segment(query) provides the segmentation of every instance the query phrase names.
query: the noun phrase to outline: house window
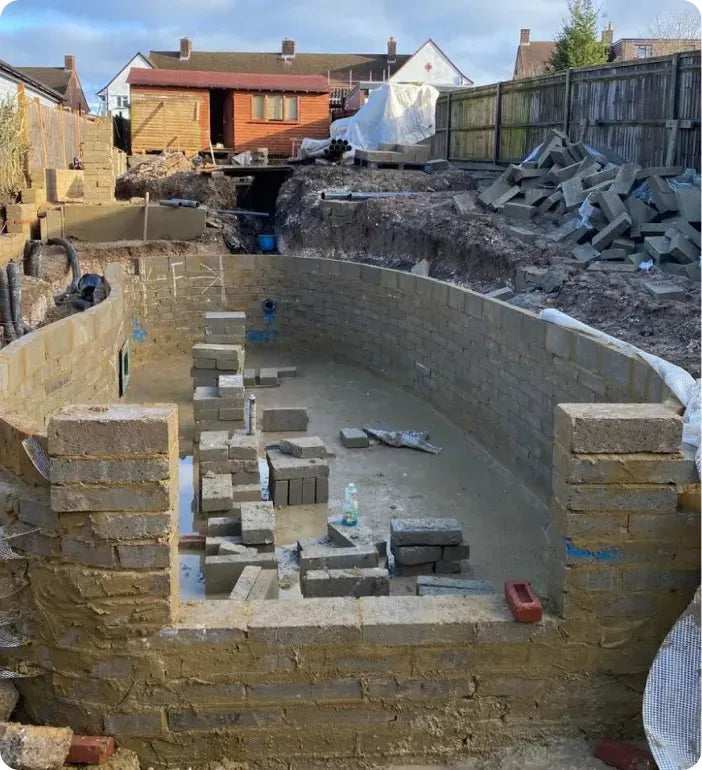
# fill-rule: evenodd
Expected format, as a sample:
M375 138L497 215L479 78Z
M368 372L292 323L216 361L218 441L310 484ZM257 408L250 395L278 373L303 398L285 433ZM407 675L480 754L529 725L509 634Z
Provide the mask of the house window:
M116 96L116 104L117 108L129 108L129 96Z
M252 119L257 120L278 121L297 122L299 119L299 110L298 97L294 95L274 94L261 95L257 94L252 96Z
M640 59L653 57L653 45L635 45L635 58Z

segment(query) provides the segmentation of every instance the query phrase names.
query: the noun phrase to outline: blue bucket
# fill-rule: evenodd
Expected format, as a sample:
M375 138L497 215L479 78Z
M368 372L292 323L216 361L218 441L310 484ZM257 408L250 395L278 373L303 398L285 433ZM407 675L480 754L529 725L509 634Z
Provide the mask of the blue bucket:
M270 252L276 250L277 246L277 241L276 236L272 235L258 235L258 244L262 251L266 252Z

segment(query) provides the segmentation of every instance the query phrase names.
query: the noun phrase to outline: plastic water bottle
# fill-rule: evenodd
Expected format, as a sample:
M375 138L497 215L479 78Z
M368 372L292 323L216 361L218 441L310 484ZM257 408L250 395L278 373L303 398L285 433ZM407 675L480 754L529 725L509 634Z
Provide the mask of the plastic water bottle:
M358 522L359 506L357 489L354 483L349 483L346 488L344 501L342 523L347 526L355 526Z

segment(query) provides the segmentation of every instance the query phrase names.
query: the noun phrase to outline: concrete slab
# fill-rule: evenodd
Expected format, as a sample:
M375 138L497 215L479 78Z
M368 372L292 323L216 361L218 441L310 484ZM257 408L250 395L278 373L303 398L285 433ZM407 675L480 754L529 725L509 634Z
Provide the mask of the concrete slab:
M345 448L367 448L369 445L369 437L362 429L356 428L345 428L340 430L339 437L342 444Z

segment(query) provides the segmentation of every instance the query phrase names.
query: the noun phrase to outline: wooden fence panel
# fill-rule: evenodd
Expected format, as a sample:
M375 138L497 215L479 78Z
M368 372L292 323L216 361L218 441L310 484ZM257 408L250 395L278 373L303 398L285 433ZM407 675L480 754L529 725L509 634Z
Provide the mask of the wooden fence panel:
M583 138L589 145L608 147L628 162L644 165L661 165L669 162L686 167L700 167L700 51L693 51L649 59L619 62L456 91L441 96L437 103L437 135L432 144L433 157L447 157L452 160L518 162L540 143L548 127L566 129L573 139Z
M41 171L48 168L55 169L67 169L75 157L81 155L81 144L89 119L72 112L41 104L38 100L24 100L26 132L29 143L28 158L28 168L32 171Z

